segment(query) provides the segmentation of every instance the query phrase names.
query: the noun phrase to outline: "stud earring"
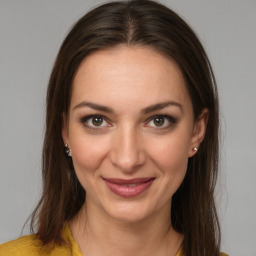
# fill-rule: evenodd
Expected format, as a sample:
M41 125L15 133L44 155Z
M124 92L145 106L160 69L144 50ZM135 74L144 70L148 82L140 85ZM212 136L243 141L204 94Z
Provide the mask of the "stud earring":
M196 146L195 148L194 146L193 151L197 152L198 150Z
M63 147L65 147L65 151L68 156L71 156L71 150L68 146L68 144L64 144L66 145Z

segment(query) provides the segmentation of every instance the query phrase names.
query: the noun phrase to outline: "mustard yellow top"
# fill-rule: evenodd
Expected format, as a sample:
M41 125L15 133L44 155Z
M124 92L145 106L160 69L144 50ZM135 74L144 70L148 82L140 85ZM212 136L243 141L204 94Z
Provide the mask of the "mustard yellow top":
M60 246L56 245L52 246L43 246L41 240L36 237L36 235L29 235L21 237L17 239L0 245L0 256L82 256L81 250L78 245L74 240L70 229L68 224L66 224L63 229L62 236L67 245Z
M62 237L66 241L66 245L58 246L57 245L51 246L42 246L42 242L34 235L29 235L21 237L17 239L0 245L0 256L83 256L80 249L78 245L74 240L70 229L68 224L66 224L63 230ZM181 252L180 250L176 256L181 256ZM220 256L228 256L222 253Z

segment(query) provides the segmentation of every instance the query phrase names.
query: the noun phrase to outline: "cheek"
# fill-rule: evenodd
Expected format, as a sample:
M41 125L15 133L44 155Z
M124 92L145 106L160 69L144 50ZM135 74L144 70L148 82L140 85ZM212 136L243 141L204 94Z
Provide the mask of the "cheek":
M150 154L154 160L156 162L160 165L167 167L170 166L174 166L181 165L182 167L182 163L185 163L185 167L188 159L188 155L189 141L187 137L188 136L171 136L169 137L164 139L160 141L152 141L152 145L154 145L154 146L150 148Z
M161 173L164 178L162 182L161 186L165 188L164 191L169 191L168 196L172 196L178 188L182 182L185 176L187 170L188 156L187 154L189 145L189 141L188 136L184 135L185 136L171 136L160 142L156 143L156 145L149 153L153 162L157 166Z
M94 172L98 169L107 153L108 149L108 143L102 138L99 137L101 136L96 137L88 136L81 136L77 135L70 139L71 143L72 157L74 166L77 173L80 172L84 173L89 172L93 173Z
M158 170L161 172L160 177L161 177L159 186L162 188L159 192L159 196L164 200L169 200L179 188L183 181L187 171L187 167L188 161L186 146L180 142L175 143L172 139L172 143L167 141L163 143L156 148L154 153L151 154L155 165L157 165Z
M85 136L76 136L71 139L71 143L72 157L74 167L76 175L83 188L90 194L90 191L93 191L95 186L98 180L99 174L98 170L99 170L105 157L107 150L107 143L103 141L99 138L93 138L89 136Z

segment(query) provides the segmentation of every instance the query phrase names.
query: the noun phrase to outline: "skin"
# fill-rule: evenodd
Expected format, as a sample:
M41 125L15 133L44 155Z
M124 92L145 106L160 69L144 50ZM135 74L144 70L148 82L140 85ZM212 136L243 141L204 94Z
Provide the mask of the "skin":
M69 145L74 166L78 179L86 191L86 202L77 216L72 220L70 224L73 235L81 249L83 255L148 255L176 255L182 243L182 236L173 230L170 219L171 203L171 198L182 182L186 173L188 158L195 154L194 147L199 148L205 133L208 113L205 109L199 119L194 121L192 103L187 90L185 81L179 68L175 62L147 47L135 47L121 46L116 48L96 52L87 57L80 66L74 79L69 112L65 120L62 134L64 143ZM103 178L113 178L130 179L144 177L155 177L154 181L149 188L137 196L126 198L114 194L106 185ZM172 104L161 105L162 109L154 110L148 107L167 102ZM96 109L91 103L106 107L112 110ZM91 115L101 116L99 120L87 117ZM167 119L164 115L172 117Z

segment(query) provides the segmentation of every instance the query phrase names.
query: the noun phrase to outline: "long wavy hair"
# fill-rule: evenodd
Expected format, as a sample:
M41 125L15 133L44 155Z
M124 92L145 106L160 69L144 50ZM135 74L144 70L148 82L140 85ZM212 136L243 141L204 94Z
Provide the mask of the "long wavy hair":
M106 3L90 11L77 22L72 28L65 39L59 51L52 71L48 87L47 96L46 122L42 161L43 192L40 200L31 217L31 231L39 236L44 244L55 243L59 244L63 242L61 235L64 223L72 219L80 210L86 199L86 193L76 177L71 158L67 157L65 153L62 137L63 114L67 114L69 108L73 79L82 61L90 54L96 51L115 47L120 45L150 47L176 62L183 73L188 91L192 101L195 121L206 107L209 111L209 117L205 137L196 155L189 159L186 176L182 184L173 196L170 216L173 228L184 235L182 251L185 256L219 256L220 231L214 198L214 191L218 170L218 157L219 153L218 138L219 122L217 89L213 72L209 61L204 49L196 35L183 19L170 9L159 3L148 0L132 0Z

